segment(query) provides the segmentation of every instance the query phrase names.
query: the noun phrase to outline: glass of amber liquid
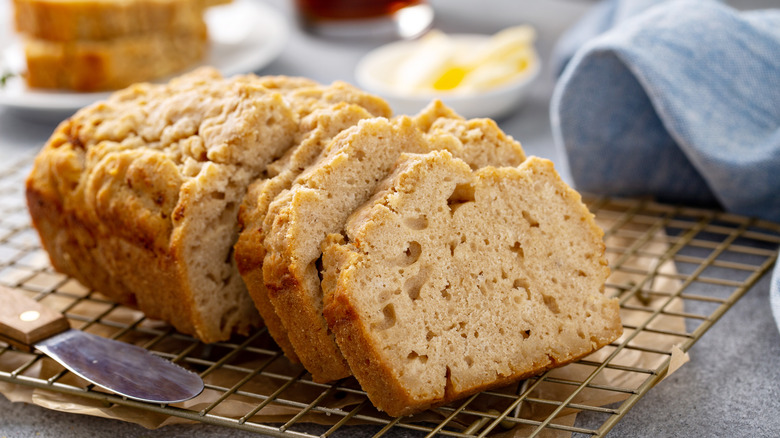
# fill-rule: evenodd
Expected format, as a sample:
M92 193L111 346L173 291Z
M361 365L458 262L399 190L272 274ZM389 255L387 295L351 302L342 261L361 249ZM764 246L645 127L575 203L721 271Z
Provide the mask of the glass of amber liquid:
M413 38L422 34L431 27L433 19L433 10L425 0L295 0L301 23L306 30L317 35L336 38L364 38L368 37L385 38Z

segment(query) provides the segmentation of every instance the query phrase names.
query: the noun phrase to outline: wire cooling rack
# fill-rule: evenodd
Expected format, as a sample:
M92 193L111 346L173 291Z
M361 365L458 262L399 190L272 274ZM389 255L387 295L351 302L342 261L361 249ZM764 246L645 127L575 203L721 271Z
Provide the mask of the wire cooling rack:
M684 360L688 349L776 262L780 240L780 225L708 210L663 205L647 201L594 198L587 202L605 231L606 250L613 273L606 285L606 294L620 298L624 336L585 359L500 390L483 392L449 405L409 417L392 418L375 411L354 378L328 384L314 383L304 369L287 361L262 328L250 336L208 345L176 332L163 323L145 319L142 313L117 305L53 270L30 225L23 199L23 180L31 164L27 160L0 171L0 284L17 289L66 314L73 327L139 345L199 373L207 384L204 394L188 402L174 405L157 405L128 400L88 384L39 354L20 352L0 343L0 381L11 383L10 388L34 388L37 397L48 399L50 405L65 403L98 408L119 418L143 418L160 422L169 417L219 425L277 436L350 436L357 424L378 436L534 436L547 431L603 436L642 396ZM599 419L597 429L576 426L575 415L584 412Z

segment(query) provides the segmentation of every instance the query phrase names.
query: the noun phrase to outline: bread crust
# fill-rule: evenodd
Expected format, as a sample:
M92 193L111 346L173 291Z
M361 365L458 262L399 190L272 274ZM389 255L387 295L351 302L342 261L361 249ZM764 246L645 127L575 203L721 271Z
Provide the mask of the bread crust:
M227 79L207 67L163 85L139 84L116 93L106 101L92 105L60 124L38 156L27 180L27 199L32 218L55 268L125 305L137 306L150 317L170 321L180 332L192 334L205 342L225 341L234 333L245 334L262 323L238 271L232 250L238 236L238 208L250 183L263 175L269 163L283 154L292 145L300 127L298 115L281 93L262 86L267 81L292 91L296 85L284 86L284 78L262 79L252 75ZM291 84L306 83L291 78Z

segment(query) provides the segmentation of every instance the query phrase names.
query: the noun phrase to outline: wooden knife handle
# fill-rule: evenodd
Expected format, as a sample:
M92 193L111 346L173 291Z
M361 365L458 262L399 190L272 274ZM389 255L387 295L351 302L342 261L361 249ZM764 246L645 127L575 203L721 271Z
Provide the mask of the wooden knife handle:
M0 285L0 339L25 350L30 351L35 343L71 328L67 318L61 313L47 307L19 292L4 286Z

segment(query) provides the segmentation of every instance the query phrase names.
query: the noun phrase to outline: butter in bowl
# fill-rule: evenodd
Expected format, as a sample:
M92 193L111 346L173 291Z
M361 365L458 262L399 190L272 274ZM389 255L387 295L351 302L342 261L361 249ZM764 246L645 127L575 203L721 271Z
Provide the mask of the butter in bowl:
M398 114L415 114L433 99L439 99L466 118L483 117L498 118L504 116L517 107L528 93L531 84L540 72L540 62L534 46L535 32L531 26L518 26L503 30L492 36L473 34L445 34L439 31L432 31L419 40L395 42L378 48L366 55L357 65L356 78L359 85L369 91L384 97Z

